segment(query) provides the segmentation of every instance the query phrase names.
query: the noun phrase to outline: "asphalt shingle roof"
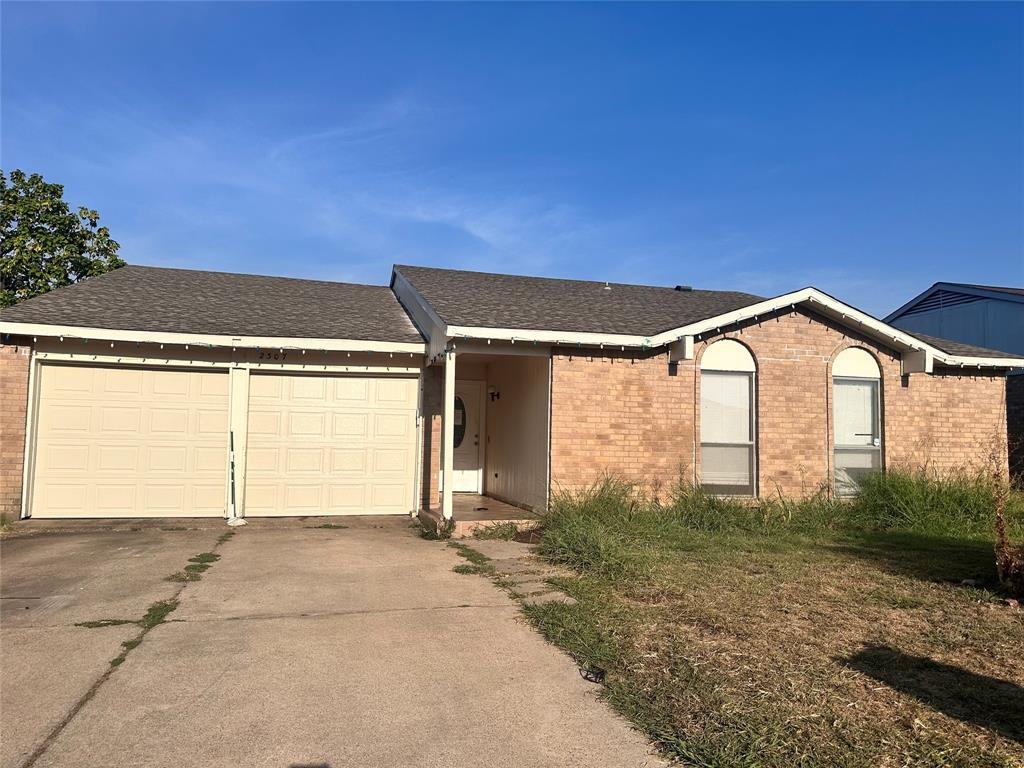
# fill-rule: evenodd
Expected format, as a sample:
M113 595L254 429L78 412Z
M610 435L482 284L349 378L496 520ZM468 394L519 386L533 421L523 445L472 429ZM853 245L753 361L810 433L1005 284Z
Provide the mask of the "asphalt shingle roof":
M430 304L447 325L620 334L649 336L759 302L762 297L740 292L700 290L677 291L672 288L586 281L531 277L399 265L395 267Z
M1018 357L1012 353L994 350L947 339L931 336L919 332L903 331L943 351L952 355L971 357L997 358Z
M77 326L110 329L236 336L341 339L423 343L422 337L388 287L252 275L138 266L128 266L48 293L0 311L1 321Z

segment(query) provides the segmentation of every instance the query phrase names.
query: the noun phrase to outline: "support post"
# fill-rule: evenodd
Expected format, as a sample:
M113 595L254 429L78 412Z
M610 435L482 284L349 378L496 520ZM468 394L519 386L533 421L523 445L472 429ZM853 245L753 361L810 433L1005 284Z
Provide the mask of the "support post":
M453 486L454 450L454 414L456 353L452 351L446 351L444 357L445 361L442 430L442 514L445 520L450 520L453 516Z
M232 449L234 456L234 477L228 476L228 502L227 506L229 519L244 518L245 501L244 497L246 466L250 372L247 368L233 367L229 370L229 428L232 440ZM234 481L234 505L231 504L231 485ZM229 474L232 469L229 463Z

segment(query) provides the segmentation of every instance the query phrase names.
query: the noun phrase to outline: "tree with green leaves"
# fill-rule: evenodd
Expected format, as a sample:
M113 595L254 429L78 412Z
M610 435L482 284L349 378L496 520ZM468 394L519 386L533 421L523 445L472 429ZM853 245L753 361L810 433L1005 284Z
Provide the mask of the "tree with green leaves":
M56 288L72 284L84 278L101 274L125 265L117 254L120 245L111 238L107 227L98 225L99 213L81 206L75 215L63 199L63 185L45 182L40 174L26 175L22 170L12 170L8 176L0 169L0 303L0 307L6 307Z

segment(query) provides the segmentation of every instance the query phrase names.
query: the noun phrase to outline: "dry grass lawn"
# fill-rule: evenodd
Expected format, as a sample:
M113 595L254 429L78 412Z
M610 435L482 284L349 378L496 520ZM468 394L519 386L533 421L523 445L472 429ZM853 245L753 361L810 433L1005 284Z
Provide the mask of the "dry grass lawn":
M684 764L708 766L1024 766L1024 613L1009 607L997 592L991 544L982 537L925 535L907 532L687 530L663 532L646 520L630 557L609 540L596 543L617 565L607 569L589 564L561 586L580 601L574 606L550 605L528 609L538 627L583 664L605 672L604 696ZM554 522L555 543L541 549L565 563L559 553L594 545L600 534L566 535Z

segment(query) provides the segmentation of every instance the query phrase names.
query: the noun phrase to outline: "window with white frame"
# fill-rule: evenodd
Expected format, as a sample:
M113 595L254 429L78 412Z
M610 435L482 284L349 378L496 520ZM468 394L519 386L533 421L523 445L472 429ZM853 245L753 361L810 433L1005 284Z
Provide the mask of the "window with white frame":
M881 395L881 377L878 363L870 353L863 349L852 347L841 352L833 363L833 409L834 481L836 493L841 496L856 495L865 477L882 470Z
M728 339L715 342L706 349L701 359L700 473L702 489L717 495L756 495L755 363L748 349L738 342Z

